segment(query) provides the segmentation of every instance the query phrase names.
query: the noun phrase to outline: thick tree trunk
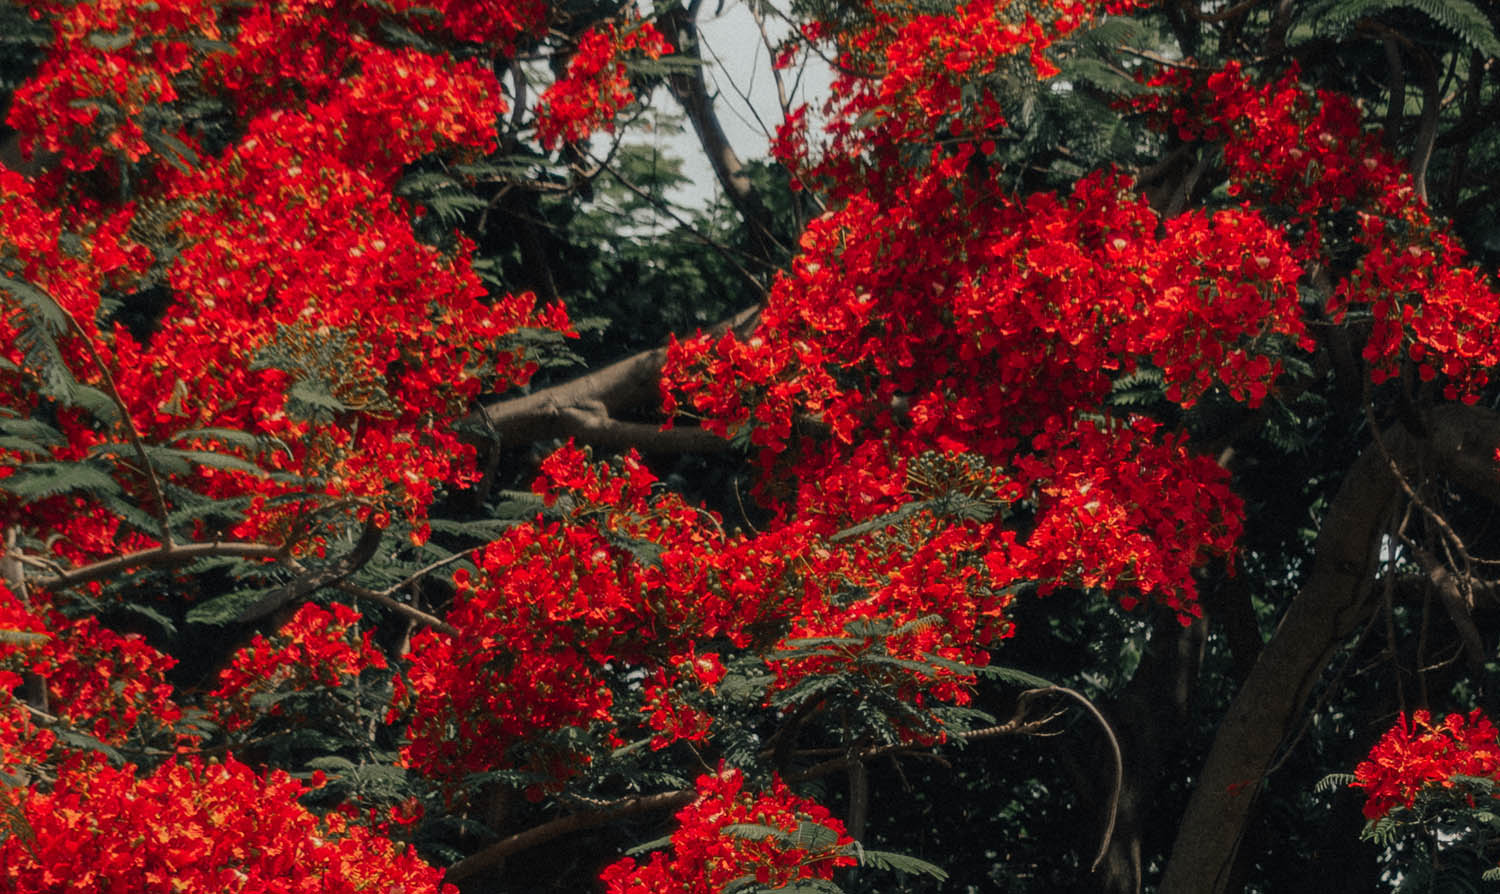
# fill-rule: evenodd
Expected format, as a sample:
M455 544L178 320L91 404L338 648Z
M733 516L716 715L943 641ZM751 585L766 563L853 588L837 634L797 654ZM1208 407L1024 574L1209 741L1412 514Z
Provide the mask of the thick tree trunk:
M1206 640L1207 624L1201 620L1184 628L1175 617L1162 616L1151 633L1151 641L1137 671L1118 699L1104 709L1119 738L1125 769L1113 834L1099 871L1097 890L1103 894L1139 894L1142 885L1144 844L1175 731L1187 722ZM1107 794L1107 781L1099 779L1098 790Z
M1389 465L1392 458L1412 480L1419 450L1426 470L1496 501L1500 499L1500 478L1495 469L1495 450L1500 441L1500 415L1480 408L1451 405L1434 410L1425 441L1419 441L1398 425L1382 437L1390 459L1377 443L1367 448L1354 463L1322 523L1312 574L1291 604L1222 721L1181 823L1159 894L1205 894L1228 891L1235 857L1252 817L1260 785L1279 749L1298 722L1312 689L1338 645L1347 638L1367 613L1373 574L1387 518L1402 490Z

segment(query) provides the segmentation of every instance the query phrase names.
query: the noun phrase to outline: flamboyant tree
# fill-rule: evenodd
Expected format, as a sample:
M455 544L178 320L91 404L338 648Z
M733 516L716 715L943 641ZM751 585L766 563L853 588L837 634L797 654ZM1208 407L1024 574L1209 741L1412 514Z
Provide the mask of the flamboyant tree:
M1500 293L1492 281L1500 14L1465 0L811 2L753 10L779 87L814 58L834 72L826 103L784 106L769 165L743 161L719 124L696 25L702 7L494 0L258 2L41 0L4 6L7 146L0 178L0 877L5 891L930 890L1280 890L1330 853L1348 867L1326 885L1473 883L1497 861L1500 747L1491 721L1500 464ZM672 168L626 139L648 104L673 97L723 190L720 208L685 212L663 197Z

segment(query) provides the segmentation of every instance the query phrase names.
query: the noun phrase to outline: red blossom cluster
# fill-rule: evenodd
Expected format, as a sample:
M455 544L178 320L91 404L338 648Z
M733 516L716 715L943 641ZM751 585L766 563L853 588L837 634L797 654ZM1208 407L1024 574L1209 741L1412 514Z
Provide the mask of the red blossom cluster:
M230 757L221 764L172 760L139 778L131 765L115 769L95 760L64 768L49 791L27 788L0 788L0 810L7 816L6 835L0 837L0 887L14 894L48 894L68 889L141 894L181 890L234 892L238 894L352 894L374 890L420 894L457 891L440 883L441 873L420 860L410 848L403 848L333 814L319 819L297 803L309 787L279 771L264 777Z
M46 468L86 469L94 498L69 488L0 494L0 526L46 541L53 572L134 551L192 539L245 538L304 554L321 550L327 532L404 515L420 542L436 487L474 481L473 448L453 431L480 394L526 383L537 368L516 337L525 327L570 332L562 306L540 308L532 294L490 295L472 268L473 245L457 235L443 248L419 240L413 225L426 214L393 193L408 167L430 156L464 164L498 151L497 128L507 108L496 65L545 36L554 7L536 0L440 0L436 3L297 0L228 4L198 0L39 0L26 4L53 36L39 70L12 95L7 119L38 174L0 169L0 418L34 421L35 438L9 438L0 452L0 480ZM220 766L169 757L155 768L109 767L78 747L80 732L100 746L188 747L167 673L174 659L43 592L24 600L0 586L0 767L10 784L0 794L0 887L8 891L99 890L438 891L436 869L336 812L319 819L296 803L308 789L280 773L262 775L230 759ZM275 696L341 686L386 661L347 606L305 607L274 635L258 637L225 667L204 706L233 730L285 706ZM625 100L608 70L576 81L574 96L600 128ZM687 638L670 666L710 687L718 661ZM617 51L657 56L667 47L647 25L611 37ZM179 522L208 497L238 518Z
M826 143L816 159L811 158L806 107L799 108L779 127L772 153L799 174L799 181L816 180L842 198L857 188L877 190L900 181L919 147L931 146L929 161L936 163L948 157L943 138L980 142L1005 128L1006 112L995 98L996 86L1006 78L1049 78L1059 71L1047 52L1052 45L1094 20L1101 13L1121 13L1149 4L1143 0L1051 0L1024 4L1008 0L971 0L944 12L926 12L909 4L892 4L867 0L845 10L843 27L808 27L803 32L808 42L832 42L838 74L824 110Z
M385 655L372 645L370 631L359 632L360 613L340 603L332 603L327 610L308 602L270 638L257 634L250 643L236 652L229 665L219 673L217 688L209 694L226 729L240 729L254 721L260 712L255 706L254 697L277 692L306 691L322 687L338 687L350 684L367 668L386 668ZM267 712L274 717L282 711L282 703L271 704Z
M628 857L606 868L600 877L608 894L657 894L664 891L685 894L718 894L735 882L751 881L767 889L783 888L804 879L832 879L834 869L856 863L848 848L853 844L840 821L815 802L796 796L778 779L767 793L745 792L742 772L722 769L717 774L700 776L697 782L698 799L675 815L678 825L671 837L671 853L655 852L644 863Z
M20 698L18 691L27 675L40 681L46 692L46 711L106 743L120 743L130 736L152 738L170 729L182 714L164 675L177 661L150 646L138 635L121 635L101 625L94 616L71 619L42 603L27 605L0 583L0 702Z
M1295 67L1275 82L1257 85L1236 64L1201 79L1185 69L1162 72L1150 83L1173 88L1142 100L1139 104L1184 140L1221 142L1232 194L1280 210L1287 216L1283 228L1303 234L1293 251L1300 264L1333 276L1331 293L1325 296L1327 313L1342 322L1351 310L1368 309L1375 320L1362 352L1376 384L1399 373L1404 360L1409 360L1424 383L1442 376L1444 397L1473 402L1500 358L1500 291L1471 265L1445 224L1433 219L1404 167L1381 146L1378 132L1366 131L1358 108L1345 96L1302 87ZM1338 215L1353 212L1359 224L1352 240L1363 252L1352 268L1338 264L1328 253L1330 228Z
M531 294L490 298L470 267L467 243L451 256L415 239L409 208L390 193L403 166L434 152L461 158L494 149L501 88L488 68L444 54L382 47L367 36L390 14L431 23L413 10L340 3L266 4L238 12L189 0L143 7L101 1L37 9L52 14L57 41L43 70L17 94L9 119L32 151L58 153L62 162L35 184L5 171L0 187L7 277L42 288L76 323L61 342L76 379L118 393L132 419L103 428L81 411L63 413L69 441L46 458L119 454L127 428L179 448L223 447L194 439L198 428L230 429L275 439L280 448L258 457L235 452L263 468L214 466L177 476L174 482L215 497L254 497L235 536L291 540L294 517L327 500L341 501L361 517L400 513L421 524L437 483L471 480L473 449L450 430L483 388L499 391L528 380L535 367L505 341L521 327L569 329L561 307L538 309ZM177 84L224 98L245 119L242 136L213 157L184 129L143 131L141 122L171 120ZM76 561L124 538L152 542L105 511L81 521L74 505L58 500L52 507L29 505L28 525L52 521L68 535L53 548ZM150 286L159 277L171 288L171 302L143 341L122 326L98 329L99 290L109 283L126 290ZM26 373L5 373L23 415L37 399L15 337L28 322L9 311L0 326L10 359ZM90 195L89 183L122 179L131 174L135 201L112 208ZM140 476L120 470L121 486L148 499ZM58 248L81 237L86 253Z
M626 58L631 55L653 60L672 52L672 47L650 22L633 21L623 25L608 24L590 28L580 36L565 75L551 84L539 100L536 111L537 141L549 151L562 143L581 143L600 127L613 132L613 122L619 111L636 100L627 72Z
M1495 725L1477 708L1466 716L1451 713L1440 723L1434 723L1427 710L1417 710L1409 718L1403 715L1372 749L1367 759L1356 767L1354 786L1368 790L1364 813L1371 820L1380 819L1396 807L1411 807L1420 793L1434 787L1453 788L1455 776L1468 776L1500 780L1500 742Z
M1029 553L1008 530L921 513L858 537L838 534L826 517L787 524L753 536L725 537L714 517L669 495L653 495L654 478L633 455L616 472L568 446L545 461L537 489L567 518L516 526L478 555L479 575L458 574L458 598L445 619L461 634L427 630L415 637L399 703L412 702L405 758L411 766L442 779L521 764L561 783L588 755L509 751L544 732L571 727L593 729L610 742L643 727L655 749L679 740L703 741L712 734L713 716L705 701L725 672L713 642L762 649L773 676L766 697L810 679L848 673L917 705L968 702L974 667L989 663L986 648L1012 630L1005 614ZM642 671L638 707L611 683ZM808 655L797 643L822 636L838 639L840 646ZM876 621L884 631L852 636L849 629ZM997 502L1015 498L1014 488L991 496Z
M1102 425L1081 418L1082 409L1102 406L1116 376L1149 363L1164 373L1169 397L1188 406L1213 386L1256 406L1279 374L1278 346L1309 344L1297 302L1298 267L1281 236L1256 214L1238 210L1176 217L1158 238L1158 218L1122 177L1085 177L1067 200L1043 193L1020 200L937 167L912 178L888 202L864 193L810 225L790 273L778 279L758 330L749 339L700 337L671 344L664 380L667 410L699 416L712 431L748 429L767 472L803 483L791 505L798 511L857 521L890 509L900 498L904 459L928 451L976 453L1002 469L1037 506L1039 522L1029 549L1054 561L1018 572L1034 580L1128 589L1157 596L1191 614L1193 585L1188 572L1208 554L1228 552L1238 531L1238 502L1227 492L1224 473L1142 419ZM1183 496L1166 511L1161 488Z
M722 670L715 654L696 651L696 643L718 636L743 637L740 632L767 607L714 586L710 577L725 561L723 533L675 496L652 497L655 478L635 454L626 457L619 472L589 461L583 452L569 445L545 460L536 489L551 501L566 500L567 519L515 526L476 556L480 574L457 573L457 596L446 620L460 632L458 636L428 629L414 637L406 681L416 704L404 756L409 764L442 779L512 765L507 749L544 731L599 723L612 737L617 722L606 668L624 665L651 670L646 709L660 748L675 735L701 739L709 718L685 711L667 694L681 682L696 690L713 686ZM531 756L545 775L567 775L571 757ZM644 550L658 557L649 565L639 558Z

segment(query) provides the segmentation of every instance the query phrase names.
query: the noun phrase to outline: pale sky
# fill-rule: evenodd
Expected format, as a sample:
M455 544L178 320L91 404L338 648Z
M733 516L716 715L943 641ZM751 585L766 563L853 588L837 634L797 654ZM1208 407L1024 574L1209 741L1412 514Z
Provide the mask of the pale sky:
M713 6L706 3L699 21L705 59L710 62L707 75L721 123L737 153L745 160L766 157L769 138L783 118L770 65L770 57L756 23L743 0L726 0L717 15ZM719 190L710 167L689 127L682 136L662 139L661 150L684 159L684 172L693 182L693 187L672 195L676 201L702 206ZM805 101L817 108L832 81L827 68L820 64L803 71L797 67L781 72L793 107ZM790 32L784 21L769 15L766 23L774 43ZM653 100L663 108L677 108L664 89Z

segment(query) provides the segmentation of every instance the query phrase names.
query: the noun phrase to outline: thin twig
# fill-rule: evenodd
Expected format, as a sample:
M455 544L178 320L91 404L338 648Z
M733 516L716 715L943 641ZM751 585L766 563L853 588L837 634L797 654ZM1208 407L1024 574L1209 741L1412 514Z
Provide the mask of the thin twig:
M491 844L448 869L444 880L454 884L489 869L509 856L577 831L599 827L635 814L679 808L692 803L698 796L695 789L684 789L647 795L635 796L606 803L595 809L572 814L549 821L509 836ZM787 782L801 782L843 769L852 760L867 760L885 754L910 750L910 746L885 744L819 764L788 778ZM1022 715L992 727L956 734L960 738L975 740L1005 735L1023 734L1058 716L1054 713L1040 721L1024 721ZM1117 787L1110 814L1112 829L1122 771L1117 742L1106 724L1117 759ZM1061 687L1052 688L1083 701L1103 724L1103 718L1083 696Z
M1105 829L1100 845L1099 851L1091 865L1091 871L1097 871L1108 852L1116 823L1120 798L1123 787L1123 756L1118 740L1112 728L1100 710L1087 698L1080 693L1070 688L1055 685L1036 690L1030 690L1021 697L1033 693L1057 692L1073 699L1083 706L1093 717L1104 731L1114 759L1115 776L1108 809Z
M449 556L426 565L399 582L380 591L376 595L390 597L401 590L417 581L429 573L444 566L468 557L477 551L485 548L489 544L482 544Z
M94 342L73 314L48 292L38 289L40 293L46 296L66 318L81 341L97 369L119 414L127 435L142 464L141 472L147 480L159 518L163 546L169 547L173 546L168 508L161 484L139 432L134 423L132 414L122 397L111 373L98 351Z
M50 590L63 589L98 580L120 572L144 566L167 566L185 564L204 558L221 557L258 558L280 560L286 557L288 548L253 542L223 541L213 541L171 545L128 553L85 565L34 581L37 585Z
M716 251L759 292L765 292L765 284L755 277L734 255L739 254L744 255L746 259L769 266L769 262L751 253L743 252L722 244L706 235L690 222L684 219L673 210L670 204L627 180L612 167L604 166L603 170L629 191L651 204L653 208L664 214L700 242Z
M1473 562L1464 543L1442 515L1426 504L1408 481L1400 466L1385 444L1369 400L1364 402L1364 410L1375 444L1385 460L1390 471L1404 493L1438 528L1451 543L1453 548L1463 560L1465 565L1462 573L1466 576L1472 568Z
M455 637L460 634L460 630L437 617L393 598L385 592L375 591L347 582L339 582L334 586L339 590L359 598L375 602L407 618Z

